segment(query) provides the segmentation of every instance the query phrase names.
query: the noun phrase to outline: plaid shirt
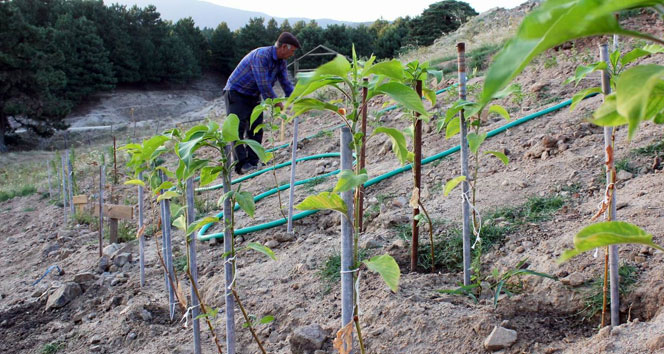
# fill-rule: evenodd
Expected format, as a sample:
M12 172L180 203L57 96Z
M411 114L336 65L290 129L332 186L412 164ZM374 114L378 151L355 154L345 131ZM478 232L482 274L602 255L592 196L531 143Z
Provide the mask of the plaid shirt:
M225 90L234 90L242 94L250 96L257 96L261 95L264 99L277 97L273 89L274 83L278 80L286 95L290 96L294 88L287 75L287 61L282 59L278 59L276 49L274 46L256 48L246 55L231 74L224 89Z

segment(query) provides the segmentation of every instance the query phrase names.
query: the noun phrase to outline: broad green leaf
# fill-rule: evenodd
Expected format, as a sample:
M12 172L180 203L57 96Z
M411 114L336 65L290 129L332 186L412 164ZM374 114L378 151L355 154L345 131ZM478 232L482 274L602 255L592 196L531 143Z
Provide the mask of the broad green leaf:
M610 52L609 61L612 66L612 68L616 69L617 67L618 61L620 58L620 54L621 54L619 50L614 50L611 54Z
M250 217L254 217L255 209L255 205L253 197L249 192L244 191L240 191L235 193L235 198L241 209L247 213Z
M191 234L205 225L213 223L219 222L220 219L217 217L211 217L209 216L195 221L191 224L189 225L187 229L186 234L189 235Z
M612 92L612 94L605 96L603 104L593 113L593 118L592 123L601 126L616 126L629 124L628 123L627 119L619 114L616 109L616 94Z
M398 265L394 259L390 255L384 254L386 255L375 256L368 260L364 260L363 263L371 270L378 273L383 279L390 289L394 292L398 292L398 287L400 275L400 269Z
M403 80L404 75L403 64L399 61L393 58L393 60L381 62L369 67L365 67L362 74L362 78L368 76L372 74L379 75L383 75L391 78L397 80Z
M154 158L154 154L165 142L169 140L166 136L160 135L156 135L149 139L143 141L143 148L142 152L143 160L148 161Z
M383 93L389 96L399 104L404 106L405 108L419 113L425 116L429 115L424 106L420 97L415 90L410 87L400 83L394 82L390 82L377 86L374 91L376 93ZM366 99L370 99L371 93Z
M462 182L466 180L466 176L459 176L450 180L445 184L444 191L444 196L448 196L451 191Z
M640 244L648 246L664 251L663 247L653 243L653 236L637 226L626 222L618 221L608 221L594 224L586 227L574 236L574 249L565 251L559 259L560 263L564 262L575 256L587 251L600 247L618 244Z
M334 59L318 67L306 80L310 82L314 81L326 76L330 75L339 77L343 78L347 78L351 68L351 65L346 58L342 55L337 55Z
M595 71L607 70L607 66L606 62L600 61L591 64L587 66L582 65L578 66L575 72L575 75L569 78L564 82L565 84L569 83L573 81L575 82L575 86L579 84L581 80L591 73Z
M158 199L157 197L157 202L164 200L169 200L175 197L180 197L180 194L174 191L167 191L159 195Z
M253 124L258 117L267 109L266 105L258 105L255 107L254 108L250 117L250 122L249 126L253 126Z
M263 254L267 256L273 260L277 260L277 259L273 251L269 248L268 247L255 242L251 242L247 244L246 248L254 250Z
M346 215L347 211L347 206L343 200L338 194L329 192L322 192L317 195L309 196L303 201L295 207L300 210L335 210L340 212Z
M583 90L573 96L571 106L570 104L570 109L571 111L575 109L576 105L582 101L587 96L594 93L601 93L602 91L601 87L592 87Z
M256 141L251 139L245 139L243 140L238 140L237 143L242 144L248 145L257 155L261 162L266 163L271 160L273 156L273 152L266 152L262 145Z
M300 80L296 85L293 92L289 97L286 104L289 105L293 102L302 97L306 96L322 87L339 83L344 81L342 79L334 77L331 77L311 82L307 82L306 80Z
M173 182L169 181L164 181L156 188L155 189L155 193L157 193L162 190L167 190L175 186Z
M199 144L202 140L202 135L187 141L177 143L176 148L177 155L183 160L191 159L192 155L200 146Z
M186 224L186 216L183 214L174 220L172 225L176 227L178 229L186 232L187 227Z
M619 77L616 84L616 109L619 114L627 119L629 123L629 137L631 138L641 122L647 120L653 119L664 107L663 95L664 89L664 66L656 65L640 65L629 69L622 73Z
M217 166L218 167L208 166L210 167L205 167L201 169L200 181L199 182L201 187L209 184L215 180L218 176L222 170L222 168Z
M507 110L502 106L498 105L491 105L489 108L488 112L490 113L494 113L498 114L508 121L511 119L509 114Z
M443 77L443 73L441 70L437 70L429 69L427 71L428 74L433 76L436 78L436 82L439 83L442 81Z
M604 1L590 0L560 0L544 2L528 14L523 20L516 34L495 57L488 71L480 101L481 106L485 106L493 97L495 93L507 85L539 54L555 46L574 39L596 35L607 34L615 34L645 38L653 38L649 35L627 30L621 28L614 14L622 10L653 5L653 0L608 0Z
M361 173L357 175L351 170L342 170L339 175L337 184L332 191L336 193L349 191L365 183L368 179L368 175L365 173Z
M270 315L262 317L259 321L259 324L265 324L273 322L275 319L275 317L271 315Z
M389 136L392 143L392 148L397 157L401 164L413 161L413 153L408 151L405 138L402 132L397 129L393 128L385 127L379 127L373 130L372 136L374 135L383 133Z
M445 132L446 139L448 139L459 133L461 128L460 123L460 117L453 117L449 122L447 125L446 130L446 134Z
M139 185L145 187L145 183L141 180L137 179L133 179L124 182L125 185Z
M423 88L423 96L433 105L437 104L436 103L437 95L436 97L436 92L432 90L427 88Z
M485 140L487 136L487 133L483 133L477 134L473 132L467 134L467 139L470 150L472 154L477 154L478 150L481 145Z
M297 101L293 104L294 116L297 116L312 110L326 110L337 113L340 108L335 105L312 98L305 98Z
M206 318L213 319L215 318L220 310L220 308L212 308L208 307L209 309L207 313L202 313L198 315L195 319L202 319Z
M642 48L636 48L629 52L624 55L621 59L621 64L624 66L632 62L641 57L653 54L660 53L664 53L664 48L660 45L647 45Z
M184 141L187 141L201 137L208 131L208 127L204 125L198 125L189 129L185 134Z
M227 143L234 142L240 139L239 134L239 119L236 114L231 114L227 116L222 125L222 137L223 141Z
M490 154L496 157L501 160L502 163L507 166L509 163L509 159L504 153L497 151L486 151L485 154Z

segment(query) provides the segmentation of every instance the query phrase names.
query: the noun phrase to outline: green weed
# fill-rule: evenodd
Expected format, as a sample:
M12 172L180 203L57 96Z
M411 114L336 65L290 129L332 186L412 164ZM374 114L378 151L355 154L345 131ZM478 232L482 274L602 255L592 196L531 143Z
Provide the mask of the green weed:
M53 342L51 343L45 344L42 348L40 352L42 354L54 354L65 348L65 344L58 342Z
M16 197L22 197L27 196L33 194L37 192L37 188L33 185L24 185L16 187L15 189L4 190L0 190L0 202L3 202L12 199Z
M531 197L522 205L514 207L506 207L495 209L487 214L487 219L492 219L503 218L511 224L518 225L533 222L540 222L549 220L553 214L563 206L565 202L563 198L559 196L550 196L546 197Z
M340 280L341 258L340 251L334 251L328 258L317 273L321 280L323 280L329 284L337 282ZM359 248L358 253L359 258L358 263L368 258L368 253L366 249Z
M655 155L655 156L664 154L664 139L662 140L654 143L644 147L632 150L632 153L636 155L645 156L651 156Z
M630 161L627 157L622 159L615 162L615 166L616 172L620 171L622 170L630 173L635 174L638 172L637 168L631 165Z
M593 279L588 289L584 291L583 299L584 307L580 312L584 319L590 320L602 311L603 301L603 276L599 276ZM619 267L619 293L621 297L627 296L632 290L633 286L637 281L639 275L635 266L628 264L624 264ZM607 306L610 306L610 296L607 299Z

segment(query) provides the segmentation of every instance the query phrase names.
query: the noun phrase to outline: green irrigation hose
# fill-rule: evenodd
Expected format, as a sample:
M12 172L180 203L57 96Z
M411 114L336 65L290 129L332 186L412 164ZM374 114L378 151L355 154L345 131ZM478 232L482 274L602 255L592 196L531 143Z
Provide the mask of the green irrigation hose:
M570 99L556 105L514 121L487 133L487 139L514 127L536 118L555 111L572 104L572 100ZM234 235L240 235L267 229L285 224L287 223L287 219L282 218L265 223L235 230ZM363 184L365 188L371 186L396 175L409 170L413 167L409 164L369 180ZM422 165L424 165L452 154L460 150L460 145L451 148L422 160ZM212 226L212 222L202 227L198 234L198 240L205 241L215 238L224 238L224 233L217 233L209 235L204 234ZM293 220L298 220L318 212L320 210L309 210L293 215ZM318 178L323 178L339 172L336 170L325 175L299 181L295 185L302 184ZM259 200L265 197L263 193L254 199ZM290 187L290 184L279 187L286 189ZM223 212L216 215L220 218L223 216ZM595 95L595 94L586 96L586 99Z

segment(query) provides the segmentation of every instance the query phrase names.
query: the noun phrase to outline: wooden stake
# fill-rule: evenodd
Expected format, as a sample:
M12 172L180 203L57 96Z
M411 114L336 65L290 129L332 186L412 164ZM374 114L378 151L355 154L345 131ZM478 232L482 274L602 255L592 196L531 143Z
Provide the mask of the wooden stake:
M414 162L413 166L414 186L414 193L418 194L417 198L418 200L421 190L421 166L422 154L421 150L422 140L422 120L419 118L420 114L416 112L415 115L416 120L414 130ZM411 256L411 272L415 272L417 267L419 242L419 229L417 217L419 214L419 202L418 205L413 208L412 231ZM416 84L416 91L421 99L422 94L422 81L418 80ZM431 259L433 263L435 260Z

